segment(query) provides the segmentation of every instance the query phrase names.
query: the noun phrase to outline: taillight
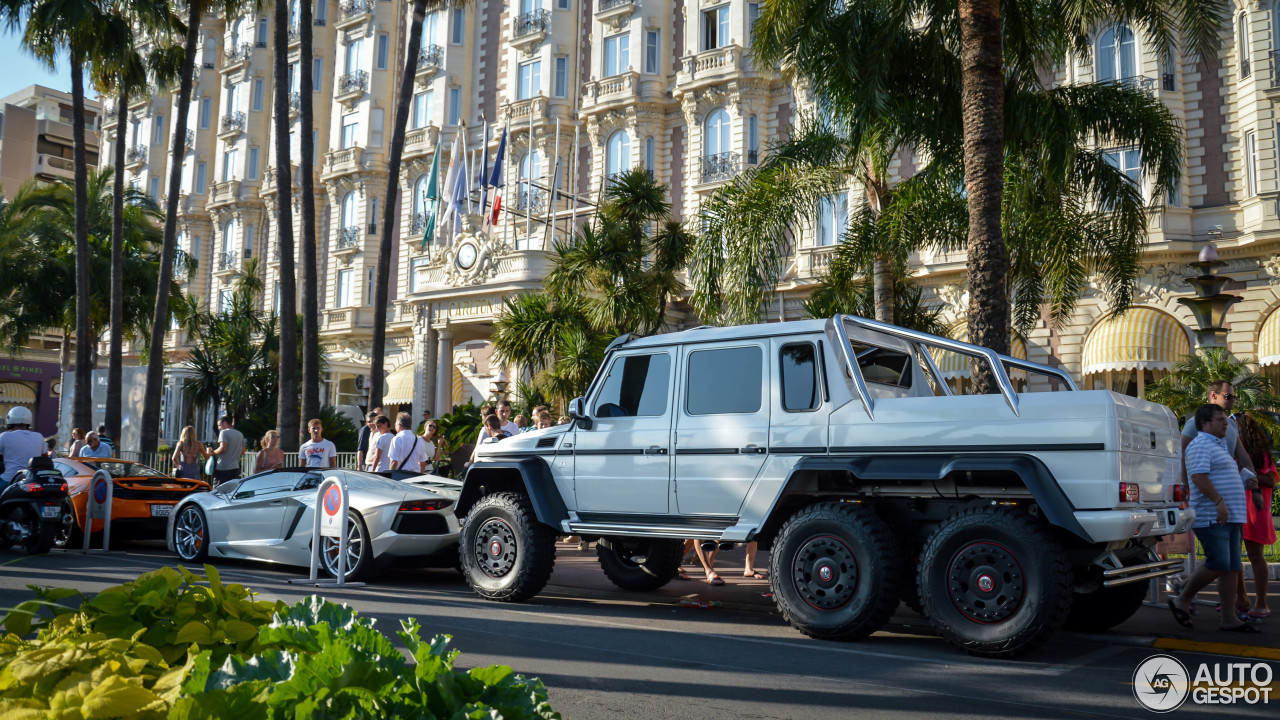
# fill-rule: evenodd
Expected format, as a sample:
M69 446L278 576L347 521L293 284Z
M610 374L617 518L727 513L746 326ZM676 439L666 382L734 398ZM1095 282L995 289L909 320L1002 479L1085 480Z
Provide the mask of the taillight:
M24 491L29 492L41 492L45 489L42 483L33 483L25 483L23 486Z
M1140 494L1138 484L1134 483L1127 483L1121 482L1119 488L1119 501L1123 503L1126 502L1138 502Z
M428 512L435 511L446 508L452 505L454 501L443 499L435 499L437 500L415 501L405 502L400 505L398 512Z
M1175 502L1183 502L1188 500L1189 491L1186 485L1178 484L1173 487L1172 500Z
M63 493L67 493L68 491L68 484L64 482L60 487L60 491Z

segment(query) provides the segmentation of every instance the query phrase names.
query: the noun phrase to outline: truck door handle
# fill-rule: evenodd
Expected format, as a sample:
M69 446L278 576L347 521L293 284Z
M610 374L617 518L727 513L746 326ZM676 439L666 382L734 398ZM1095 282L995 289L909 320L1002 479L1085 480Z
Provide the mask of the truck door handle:
M740 454L767 454L767 448L753 444L751 444L744 447L740 448Z
M649 455L668 455L668 449L666 448L654 445L655 446L651 446L644 451L644 454Z

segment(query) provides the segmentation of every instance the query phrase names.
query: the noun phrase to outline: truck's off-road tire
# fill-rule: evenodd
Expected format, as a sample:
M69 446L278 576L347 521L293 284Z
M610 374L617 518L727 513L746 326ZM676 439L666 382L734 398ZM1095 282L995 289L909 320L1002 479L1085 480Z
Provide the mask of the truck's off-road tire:
M628 538L608 538L603 542L597 542L597 553L602 570L608 579L620 588L632 591L652 591L664 586L677 575L683 554L683 542L679 540Z
M885 522L868 507L849 503L827 502L806 507L788 519L773 544L770 562L770 577L776 604L784 619L799 631L812 637L826 639L857 639L874 633L888 621L897 605L902 565L899 547Z
M1151 581L1147 580L1105 588L1100 587L1089 593L1075 593L1071 608L1063 627L1074 631L1087 632L1099 632L1108 630L1126 621L1140 609L1148 596Z
M926 614L933 625L947 640L977 656L1005 658L1018 656L1034 648L1060 627L1071 606L1071 569L1062 546L1041 523L1025 513L1005 507L987 506L969 509L948 519L937 528L922 550L918 583Z
M528 498L522 494L507 492L487 495L474 504L463 521L459 546L462 574L473 591L487 599L503 602L520 602L535 596L544 588L552 573L555 559L555 530L538 521Z

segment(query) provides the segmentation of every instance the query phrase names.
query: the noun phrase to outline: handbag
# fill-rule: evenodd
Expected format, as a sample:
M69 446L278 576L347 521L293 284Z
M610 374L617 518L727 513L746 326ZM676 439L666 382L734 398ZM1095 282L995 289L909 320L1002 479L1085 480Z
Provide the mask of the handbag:
M204 471L207 476L213 476L216 468L216 456L211 456L205 461Z

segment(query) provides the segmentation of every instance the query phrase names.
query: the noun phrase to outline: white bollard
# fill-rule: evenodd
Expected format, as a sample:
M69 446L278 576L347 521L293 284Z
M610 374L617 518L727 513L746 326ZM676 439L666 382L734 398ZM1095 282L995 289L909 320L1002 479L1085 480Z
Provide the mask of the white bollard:
M314 510L315 517L313 527L311 560L308 580L291 580L292 583L345 587L362 586L362 582L345 582L349 520L349 498L344 476L339 473L323 479L318 486ZM338 538L338 549L337 576L335 580L319 580L318 575L321 547L325 536Z
M94 474L90 484L89 495L86 506L82 552L105 552L109 552L110 529L114 482L110 474L103 470L98 470ZM104 519L103 538L103 548L99 551L95 551L90 549L93 521L96 517Z

